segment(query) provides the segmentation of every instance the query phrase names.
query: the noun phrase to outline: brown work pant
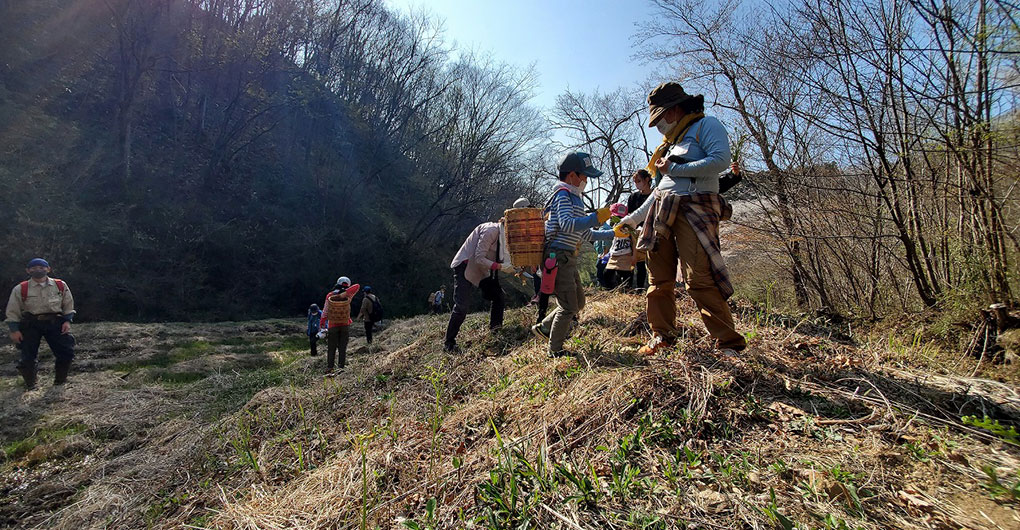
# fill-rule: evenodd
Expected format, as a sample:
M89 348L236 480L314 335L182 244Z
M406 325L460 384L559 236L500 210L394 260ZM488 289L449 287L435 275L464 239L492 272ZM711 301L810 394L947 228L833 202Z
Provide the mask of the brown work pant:
M687 290L697 305L705 325L711 335L718 340L720 348L742 349L747 345L744 337L736 332L730 308L712 277L709 258L693 229L684 215L679 213L673 225L671 237L660 238L656 249L648 253L647 264L650 277L647 295L647 312L649 323L654 333L670 341L677 335L675 285L678 263L682 267L687 284Z

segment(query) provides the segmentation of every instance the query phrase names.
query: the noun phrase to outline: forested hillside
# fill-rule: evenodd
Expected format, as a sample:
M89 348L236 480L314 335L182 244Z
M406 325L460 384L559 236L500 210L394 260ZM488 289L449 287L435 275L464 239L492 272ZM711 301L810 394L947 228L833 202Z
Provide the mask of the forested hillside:
M54 275L69 280L86 319L231 319L300 313L342 274L376 287L392 316L407 312L449 275L448 260L475 223L493 218L519 196L533 194L543 129L538 112L527 105L533 75L473 54L452 54L434 20L394 15L378 0L323 2L249 2L238 0L44 0L0 3L0 209L4 212L0 261L5 285L21 279L26 258L45 254L54 266Z

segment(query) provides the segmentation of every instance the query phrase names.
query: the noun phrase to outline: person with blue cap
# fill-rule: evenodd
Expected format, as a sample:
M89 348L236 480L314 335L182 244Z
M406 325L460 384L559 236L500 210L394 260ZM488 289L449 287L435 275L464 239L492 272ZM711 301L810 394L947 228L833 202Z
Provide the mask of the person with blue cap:
M601 230L597 228L611 218L610 207L600 208L590 213L586 212L582 196L589 178L596 179L604 173L594 167L590 154L581 152L570 152L562 157L558 165L559 181L544 209L546 216L543 262L552 261L556 263L546 281L551 281L558 307L532 328L533 334L549 344L547 354L551 357L568 356L573 354L564 349L564 343L576 317L585 305L585 295L578 269L578 251L583 241L612 240L614 236L613 230Z
M46 259L34 258L28 264L26 270L31 279L21 282L12 289L6 310L6 315L12 341L19 347L21 354L18 367L28 390L35 389L38 351L44 337L55 357L55 386L66 382L74 353L75 340L71 333L71 322L75 314L73 296L64 281L48 277L51 269Z
M320 320L322 316L322 312L319 308L317 304L312 304L308 311L308 319L307 323L306 334L309 338L310 346L310 356L317 356L317 342L319 338L320 324Z

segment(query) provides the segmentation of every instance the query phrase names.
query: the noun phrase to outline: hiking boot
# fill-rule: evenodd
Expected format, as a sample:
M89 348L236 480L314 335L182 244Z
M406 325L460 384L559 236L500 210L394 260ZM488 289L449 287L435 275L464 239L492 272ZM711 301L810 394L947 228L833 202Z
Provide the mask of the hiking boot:
M68 377L69 371L71 365L71 361L58 361L55 366L55 372L54 385L61 385L66 383Z
M550 358L569 357L573 357L574 353L564 349L554 352L547 352L547 356Z
M548 342L550 339L549 334L543 329L541 324L537 324L531 327L532 334L544 342Z
M32 390L36 388L36 371L33 369L21 369L21 374L23 378L26 390Z
M657 355L657 354L671 351L674 347L671 341L669 341L658 335L655 335L647 344L642 346L638 351L638 354L643 355Z
M445 343L443 349L444 352L454 354L462 354L462 349L455 343Z

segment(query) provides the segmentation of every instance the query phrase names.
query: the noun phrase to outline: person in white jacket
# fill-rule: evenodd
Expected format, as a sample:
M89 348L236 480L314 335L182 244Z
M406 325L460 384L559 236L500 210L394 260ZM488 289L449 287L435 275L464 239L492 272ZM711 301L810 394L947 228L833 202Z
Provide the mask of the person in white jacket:
M483 280L487 282L485 297L491 300L490 317L490 330L502 327L505 306L503 293L496 279L494 283L486 278L491 278L505 268L510 268L509 259L503 259L506 251L499 243L501 238L499 222L487 222L479 225L470 233L455 256L450 266L454 274L453 308L445 336L444 351L459 353L460 349L456 342L456 338L470 308L470 300L473 290L482 284Z

